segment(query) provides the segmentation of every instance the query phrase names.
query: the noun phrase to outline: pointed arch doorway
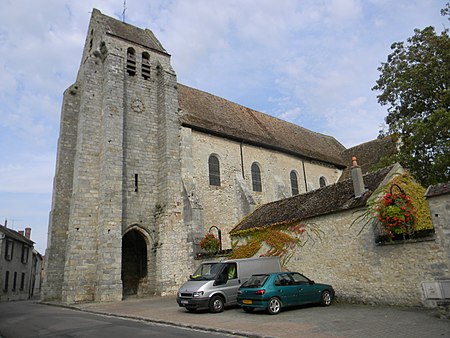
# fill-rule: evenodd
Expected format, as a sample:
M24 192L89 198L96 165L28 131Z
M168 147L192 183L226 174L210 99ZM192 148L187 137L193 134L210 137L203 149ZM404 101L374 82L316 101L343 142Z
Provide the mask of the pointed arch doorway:
M138 296L142 291L143 287L147 282L147 244L145 238L140 231L134 229L127 232L122 239L122 272L123 294L124 298L136 295Z

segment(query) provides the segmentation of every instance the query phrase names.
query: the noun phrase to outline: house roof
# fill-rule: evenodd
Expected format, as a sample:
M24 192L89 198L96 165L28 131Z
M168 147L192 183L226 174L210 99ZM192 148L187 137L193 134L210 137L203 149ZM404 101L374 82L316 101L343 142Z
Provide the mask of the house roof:
M2 225L0 225L0 233L1 231L4 235L5 233L5 237L18 241L23 242L31 246L33 246L34 242L22 235L16 231L8 228Z
M426 197L434 197L447 194L450 194L450 182L446 182L448 183L443 183L435 185L429 186L425 194Z
M385 156L393 155L396 151L396 143L393 137L385 137L381 139L377 139L363 143L343 151L342 158L345 163L350 163L353 156L355 156L360 164L361 170L363 174L368 173L374 165L375 165ZM351 168L349 165L343 172L339 180L339 181L343 181L351 177Z
M230 232L231 235L240 231L280 224L303 221L313 217L319 216L364 206L369 198L393 170L394 166L390 166L363 176L367 192L359 198L355 198L352 180L350 179L303 194L262 205L239 222Z
M99 23L105 28L107 34L112 35L131 42L135 43L162 53L167 54L166 50L164 49L162 45L155 36L151 30L147 29L142 29L105 15L101 13L98 9L94 9L92 15L92 19L96 18L94 19Z
M303 157L328 163L344 168L345 167L340 154L346 149L335 138L315 132L243 106L213 95L178 83L178 95L179 105L183 113L181 120L182 124L197 130L214 134L250 144L266 147Z

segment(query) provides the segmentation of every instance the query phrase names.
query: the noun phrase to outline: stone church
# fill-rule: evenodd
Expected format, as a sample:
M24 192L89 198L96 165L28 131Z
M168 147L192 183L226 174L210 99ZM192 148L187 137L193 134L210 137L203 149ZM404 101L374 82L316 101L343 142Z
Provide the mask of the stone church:
M64 93L49 229L43 295L43 300L58 300L66 303L119 300L128 295L173 294L194 268L200 240L207 232L222 231L222 249L232 248L228 232L247 214L259 205L306 192L337 182L346 168L343 155L348 150L333 137L317 133L179 83L170 63L170 56L150 30L138 28L107 16L94 8L90 22L77 79Z

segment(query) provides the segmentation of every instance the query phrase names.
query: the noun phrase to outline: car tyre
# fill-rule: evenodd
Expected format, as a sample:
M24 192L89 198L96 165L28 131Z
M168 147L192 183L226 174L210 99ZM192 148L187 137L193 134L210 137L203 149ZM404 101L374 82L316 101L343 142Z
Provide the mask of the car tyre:
M273 297L269 299L267 308L267 312L272 315L278 314L280 311L282 306L281 302L278 298L274 297Z
M209 306L210 311L213 313L218 313L223 311L224 309L224 301L222 297L218 296L213 296L210 301Z
M250 307L243 307L243 309L246 313L250 313L254 311L254 308Z
M327 306L331 305L332 299L332 297L330 291L326 290L324 290L321 295L320 305L321 304L323 306Z

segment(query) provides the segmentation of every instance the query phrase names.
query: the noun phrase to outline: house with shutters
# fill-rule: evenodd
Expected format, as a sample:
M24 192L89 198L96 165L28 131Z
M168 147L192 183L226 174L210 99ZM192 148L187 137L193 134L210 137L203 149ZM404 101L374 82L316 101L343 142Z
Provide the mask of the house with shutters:
M16 231L7 227L6 225L0 225L0 301L25 300L34 297L39 297L41 282L41 274L43 258L34 248L34 243L31 239L31 228L25 228L25 231Z

